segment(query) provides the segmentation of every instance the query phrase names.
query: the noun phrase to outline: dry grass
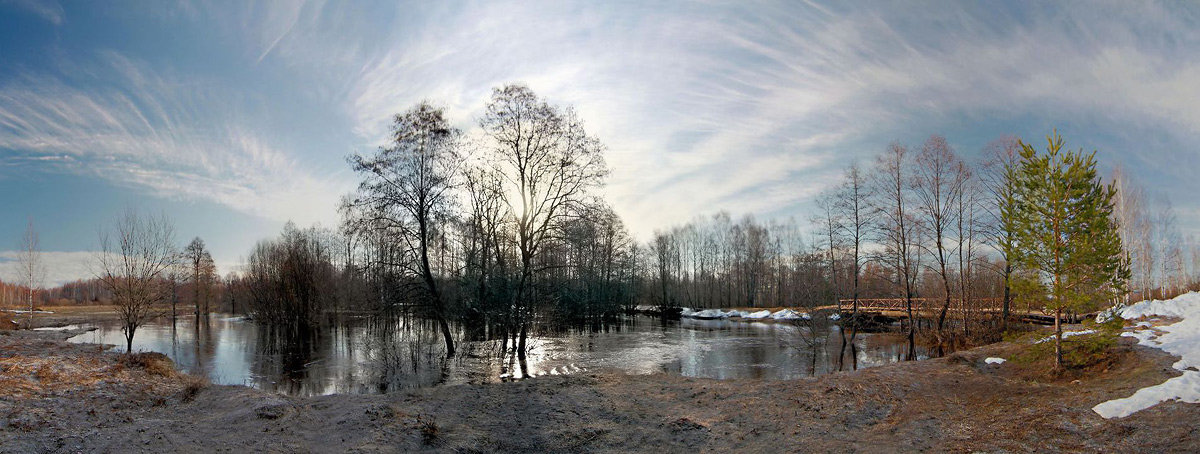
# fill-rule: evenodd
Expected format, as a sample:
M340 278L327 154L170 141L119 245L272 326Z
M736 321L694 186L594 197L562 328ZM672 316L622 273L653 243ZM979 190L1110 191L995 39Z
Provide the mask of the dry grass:
M169 357L160 353L154 352L141 352L129 354L121 355L118 364L130 368L141 369L152 375L163 377L176 377L178 373Z
M29 397L51 394L91 386L112 376L114 371L111 364L105 364L95 358L75 357L65 360L59 357L12 356L0 359L0 396Z
M146 389L162 395L183 394L185 398L192 398L208 384L203 379L180 374L167 356L157 353L141 353L130 355L105 354L99 346L79 345L33 339L20 339L15 336L0 336L0 396L18 399L33 399L90 389L106 383L140 383Z
M181 396L181 402L190 402L194 400L199 393L201 391L209 386L210 384L207 378L189 375L184 377L184 387Z

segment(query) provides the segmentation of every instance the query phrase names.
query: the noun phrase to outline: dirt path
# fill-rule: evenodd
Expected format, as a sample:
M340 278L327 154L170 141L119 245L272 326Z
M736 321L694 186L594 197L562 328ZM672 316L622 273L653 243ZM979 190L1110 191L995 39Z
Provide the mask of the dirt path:
M1174 376L1170 357L1156 350L1126 345L1126 353L1108 370L1081 381L1037 382L1013 362L997 366L983 364L986 357L1011 355L1017 346L1001 343L939 359L893 365L793 381L722 381L663 375L630 376L613 373L538 378L505 384L451 386L387 395L342 395L294 399L236 386L194 386L195 378L128 365L96 346L67 344L63 340L70 332L0 332L0 452L405 452L409 451L708 452L1082 451L1089 452L1200 451L1200 404L1166 403L1122 420L1104 420L1090 410L1093 405Z

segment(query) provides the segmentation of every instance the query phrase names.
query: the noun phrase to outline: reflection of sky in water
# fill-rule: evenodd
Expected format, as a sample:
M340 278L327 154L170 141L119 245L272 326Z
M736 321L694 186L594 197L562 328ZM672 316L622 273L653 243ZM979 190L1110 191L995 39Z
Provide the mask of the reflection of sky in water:
M166 353L185 371L206 375L216 384L239 384L292 395L314 395L336 393L374 393L441 384L493 382L503 379L568 374L599 370L614 370L637 374L664 372L686 376L725 379L741 378L792 379L837 370L841 337L836 326L807 327L790 324L686 319L665 324L651 317L631 317L597 331L577 329L530 339L526 366L523 370L514 358L498 358L499 342L464 342L460 354L448 362L443 359L443 347L437 328L427 321L353 317L308 337L289 337L235 317L213 315L207 323L197 323L194 317L181 317L173 326L167 318L138 329L134 342L134 350ZM860 333L856 339L857 367L870 367L900 360L907 348L902 335ZM124 346L124 337L116 321L97 324L99 329L74 337L70 341ZM845 369L854 368L855 359L847 347Z

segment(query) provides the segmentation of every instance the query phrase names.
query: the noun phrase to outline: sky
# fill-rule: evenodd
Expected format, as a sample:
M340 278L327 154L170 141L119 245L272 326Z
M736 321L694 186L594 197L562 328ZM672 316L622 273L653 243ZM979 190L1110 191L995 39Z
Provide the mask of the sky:
M12 252L31 219L47 254L49 285L87 276L100 231L127 207L172 218L181 243L198 236L206 241L223 272L234 268L258 240L276 235L284 223L338 225L337 201L357 185L346 156L374 151L386 138L390 117L424 99L443 107L456 126L472 131L493 87L520 81L554 104L574 107L588 130L606 145L611 175L602 192L637 238L718 210L765 219L809 219L814 196L835 183L849 162L867 163L894 141L917 146L932 134L942 134L965 159L978 160L986 143L1012 135L1040 145L1056 127L1071 149L1095 150L1105 172L1119 165L1151 193L1172 201L1184 232L1200 233L1200 178L1200 2L835 2L579 2L573 1L399 2L343 1L60 2L52 0L0 0L0 279L10 279Z

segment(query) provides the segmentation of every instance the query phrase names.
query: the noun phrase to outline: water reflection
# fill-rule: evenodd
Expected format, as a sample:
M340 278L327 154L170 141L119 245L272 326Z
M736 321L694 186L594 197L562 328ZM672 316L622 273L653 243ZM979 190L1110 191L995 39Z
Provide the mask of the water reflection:
M531 338L526 362L522 364L512 355L503 355L500 341L463 341L460 354L449 360L444 359L444 348L435 325L423 319L384 317L350 317L333 322L329 328L300 332L260 326L237 317L213 315L206 318L184 317L173 323L167 318L138 329L134 342L134 350L163 352L188 372L205 375L216 384L239 384L291 395L316 395L336 393L378 393L444 384L488 382L607 369L636 374L663 372L685 376L714 378L792 379L856 367L870 367L902 360L906 346L902 335L859 333L840 360L842 336L836 325L803 325L691 319L664 323L652 317L636 316L591 329L573 329ZM124 345L118 323L99 323L97 330L70 339L74 342Z

